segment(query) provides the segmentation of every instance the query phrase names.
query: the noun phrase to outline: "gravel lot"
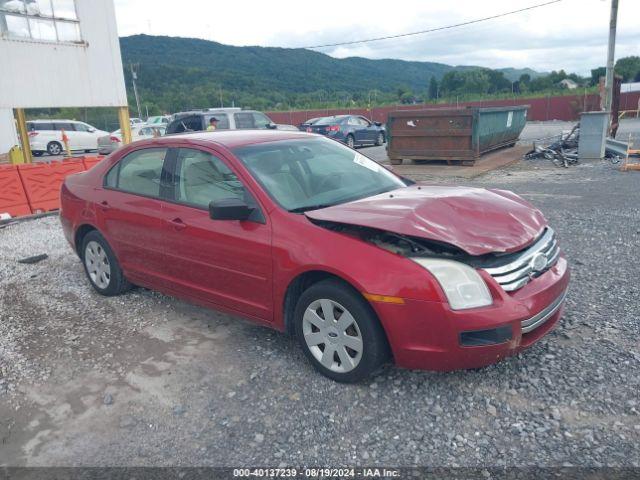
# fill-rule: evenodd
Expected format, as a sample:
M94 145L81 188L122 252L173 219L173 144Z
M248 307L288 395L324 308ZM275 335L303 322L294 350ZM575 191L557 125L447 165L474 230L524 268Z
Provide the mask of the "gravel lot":
M183 466L300 465L488 466L640 466L640 288L637 281L640 268L640 177L637 172L621 173L604 161L561 170L544 161L521 163L464 183L511 189L540 207L558 232L574 273L564 317L556 329L530 350L489 368L445 374L402 370L389 366L373 380L356 386L340 385L315 374L292 339L240 320L141 289L117 298L104 298L94 293L85 279L80 263L65 242L55 217L0 228L0 465L42 466L173 465ZM46 252L49 258L35 265L19 265L16 259Z

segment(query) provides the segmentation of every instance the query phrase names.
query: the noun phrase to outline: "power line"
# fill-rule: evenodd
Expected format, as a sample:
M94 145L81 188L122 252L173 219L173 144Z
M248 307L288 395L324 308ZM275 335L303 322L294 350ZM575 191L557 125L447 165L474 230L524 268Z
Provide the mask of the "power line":
M425 30L407 33L367 39L318 45L302 47L298 47L296 48L310 49L314 49L346 45L358 44L392 39L423 34L456 28L486 21L511 15L561 2L562 0L553 0L543 3L534 5L524 8L495 15L456 24Z

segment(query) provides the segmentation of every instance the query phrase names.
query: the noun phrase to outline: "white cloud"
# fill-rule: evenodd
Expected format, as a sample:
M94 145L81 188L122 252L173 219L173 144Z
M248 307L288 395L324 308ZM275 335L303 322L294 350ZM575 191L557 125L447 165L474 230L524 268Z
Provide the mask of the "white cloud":
M202 38L227 44L296 47L356 40L434 28L527 7L542 0L461 0L445 2L438 0L398 0L394 2L375 0L352 0L348 2L302 2L298 0L258 1L237 0L233 2L194 0L115 0L120 36L139 33ZM560 3L518 14L460 28L393 40L326 48L318 50L336 57L359 56L370 58L390 58L493 67L529 67L539 70L563 69L586 74L591 68L605 64L610 0L565 0ZM624 0L620 2L617 56L640 55L640 34L637 28L637 20L640 16L640 1Z

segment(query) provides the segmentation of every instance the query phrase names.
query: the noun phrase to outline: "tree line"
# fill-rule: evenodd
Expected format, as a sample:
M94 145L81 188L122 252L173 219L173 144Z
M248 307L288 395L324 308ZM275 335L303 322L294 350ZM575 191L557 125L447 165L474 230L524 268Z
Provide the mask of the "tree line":
M567 80L571 81L570 85L587 88L597 86L600 78L604 76L606 72L605 67L599 67L591 70L591 77L583 77L574 73L567 73L563 70L555 71L533 78L529 73L522 74L518 80L511 81L506 78L503 72L489 69L477 69L462 71L456 70L445 73L439 82L435 77L431 77L428 89L428 99L433 100L444 97L473 94L487 95L503 93L509 93L521 95L531 93L550 93L565 90L569 88L563 81ZM615 64L615 73L621 76L624 82L633 82L640 81L640 57L636 56L620 58ZM406 99L411 97L405 92Z

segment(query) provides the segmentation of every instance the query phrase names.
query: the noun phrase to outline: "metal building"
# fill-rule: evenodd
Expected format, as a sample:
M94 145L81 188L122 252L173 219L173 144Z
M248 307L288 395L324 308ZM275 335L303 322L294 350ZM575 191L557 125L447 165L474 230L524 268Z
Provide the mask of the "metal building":
M26 162L31 161L23 109L34 108L86 107L120 107L120 122L127 144L130 136L127 101L113 0L0 0L0 129L0 151L11 138L15 139L14 126L7 110L14 112Z

